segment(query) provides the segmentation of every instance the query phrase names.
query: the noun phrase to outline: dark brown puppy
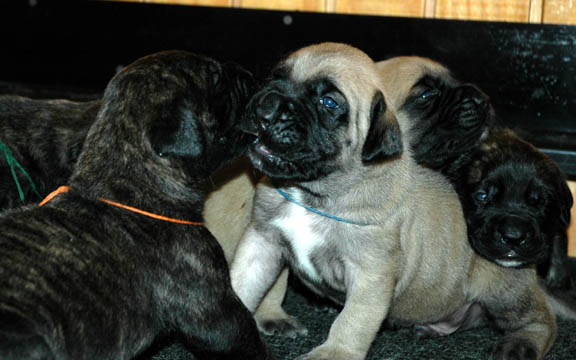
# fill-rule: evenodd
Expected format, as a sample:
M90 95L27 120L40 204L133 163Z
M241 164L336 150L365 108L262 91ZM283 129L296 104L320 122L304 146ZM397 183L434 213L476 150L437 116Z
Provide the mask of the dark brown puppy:
M0 152L0 211L30 203L38 202L52 190L67 182L76 161L89 128L95 119L100 103L99 101L85 102L76 102L62 99L38 100L12 95L2 95L0 99L0 140L8 154ZM250 220L255 186L259 176L246 160L241 158L210 176L207 188L209 192L204 205L203 215L205 219L205 225L216 238L222 247L227 260L231 261L238 243ZM287 272L279 286L279 291L271 291L268 297L272 302L265 300L258 311L257 318L267 319L287 316L277 304L281 303L286 286ZM10 154L22 169L15 163L8 164ZM27 173L30 179L23 173L22 168ZM20 197L19 186L22 192Z
M12 95L2 95L0 99L0 165L0 211L32 202L37 202L58 186L65 183L71 174L90 126L93 122L99 109L100 101L76 102L62 99L54 100L38 100Z
M472 156L470 164L462 169L465 177L457 184L468 225L469 240L476 251L486 258L506 267L523 267L535 264L541 264L546 283L551 290L568 289L573 287L567 255L567 228L569 224L573 199L564 175L556 163L529 143L521 139L511 129L495 128L490 131L489 136Z
M160 334L179 331L199 357L210 355L228 359L270 359L249 312L243 307L230 286L227 263L221 248L205 227L162 220L105 203L110 200L177 220L200 221L206 182L211 173L245 150L248 139L238 131L236 121L253 84L253 78L241 69L223 66L210 59L183 52L164 52L140 59L117 74L106 89L98 115L88 134L85 145L69 183L71 191L57 196L42 207L30 206L7 212L0 217L0 274L0 359L129 359L143 350Z

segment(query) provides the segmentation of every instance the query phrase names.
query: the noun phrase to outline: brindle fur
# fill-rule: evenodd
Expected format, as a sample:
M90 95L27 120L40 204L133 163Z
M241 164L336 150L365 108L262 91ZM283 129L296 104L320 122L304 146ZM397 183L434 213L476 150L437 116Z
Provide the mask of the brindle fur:
M225 67L210 59L188 53L175 51L156 54L140 59L117 74L106 89L98 115L88 134L84 147L69 183L71 190L40 207L34 205L6 212L0 218L0 330L0 359L129 359L146 348L159 335L177 332L200 358L207 356L230 359L271 359L259 335L255 323L230 286L227 264L222 249L206 228L158 220L101 202L101 197L173 218L201 221L206 182L211 173L245 150L250 139L239 132L236 121L253 84L252 76L239 68Z
M2 95L0 99L0 142L7 146L14 157L31 177L41 197L46 195L57 187L66 183L76 162L86 135L98 112L100 101L76 102L63 99L41 100L12 95ZM13 175L5 157L0 154L0 211L30 203L42 200L34 191L26 177L16 167L16 174L23 191L24 201L20 198Z
M250 311L254 311L285 265L313 290L343 305L343 310L332 325L326 341L298 359L363 360L384 319L407 326L432 324L452 319L459 313L465 314L458 324L467 326L479 306L487 315L491 324L506 333L491 351L494 359L541 359L555 339L556 323L533 269L505 269L485 260L474 252L466 239L466 227L458 197L447 180L438 173L417 165L411 156L409 147L402 147L411 137L399 130L410 126L400 117L400 126L385 106L381 93L383 86L374 62L361 51L342 44L326 43L303 48L295 52L277 67L271 78L253 98L249 106L252 124L247 130L256 133L260 139L248 150L252 163L270 177L257 186L253 220L238 248L231 269L233 287ZM369 224L365 226L350 224L318 215L288 201L276 191L281 188L300 203L341 218ZM333 103L326 96L339 103L335 108L322 105ZM278 324L277 329L290 328L289 324Z

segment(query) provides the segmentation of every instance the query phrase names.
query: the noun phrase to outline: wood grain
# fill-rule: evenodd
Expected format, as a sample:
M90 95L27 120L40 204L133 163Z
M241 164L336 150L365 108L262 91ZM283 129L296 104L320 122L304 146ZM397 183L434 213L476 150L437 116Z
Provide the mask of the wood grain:
M129 2L152 3L168 4L181 5L187 5L208 6L223 7L227 7L232 5L232 0L119 0L122 1Z
M569 24L576 24L576 0L115 0L135 2L211 6L279 10L304 11L391 16L397 16L475 20L540 23Z
M543 17L543 23L564 24L576 24L576 0L544 0Z
M352 14L383 15L392 16L423 17L425 0L389 0L385 1L379 0L336 0L336 5L335 9L337 13Z
M244 8L269 9L272 10L291 10L321 12L325 12L325 0L241 0L241 7Z
M524 0L508 0L504 1L500 0L436 0L436 18L464 19L471 20L503 21L512 22L528 22L530 17L530 1Z

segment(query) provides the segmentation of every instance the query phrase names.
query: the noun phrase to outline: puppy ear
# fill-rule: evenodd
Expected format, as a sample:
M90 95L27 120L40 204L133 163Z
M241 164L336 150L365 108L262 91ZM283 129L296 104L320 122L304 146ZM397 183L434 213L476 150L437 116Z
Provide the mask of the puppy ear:
M558 219L560 226L564 231L569 226L571 215L571 210L573 203L573 197L571 191L565 179L562 175L558 181L560 182L558 186L557 200L556 202L558 205Z
M202 131L198 127L198 120L195 115L190 106L185 105L186 100L181 101L176 101L158 114L157 119L150 130L149 137L152 147L156 154L162 157L192 157L197 156L202 153L204 145L202 137Z
M402 152L403 147L400 128L395 118L391 113L386 111L386 105L382 92L378 91L373 98L371 106L370 117L371 124L363 147L362 156L363 162L374 162L381 161L398 155Z

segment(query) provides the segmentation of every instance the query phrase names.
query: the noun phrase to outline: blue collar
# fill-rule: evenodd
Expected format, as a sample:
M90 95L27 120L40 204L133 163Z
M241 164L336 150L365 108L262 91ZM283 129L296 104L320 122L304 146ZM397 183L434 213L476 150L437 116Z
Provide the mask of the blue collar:
M287 193L283 191L278 188L276 188L277 191L289 201L310 211L325 217L338 221L350 224L358 225L363 226L370 225L368 224L349 220L325 213L321 211L308 206L298 202L287 194Z

